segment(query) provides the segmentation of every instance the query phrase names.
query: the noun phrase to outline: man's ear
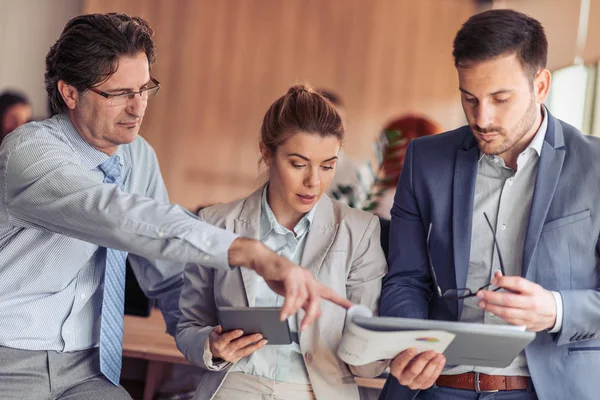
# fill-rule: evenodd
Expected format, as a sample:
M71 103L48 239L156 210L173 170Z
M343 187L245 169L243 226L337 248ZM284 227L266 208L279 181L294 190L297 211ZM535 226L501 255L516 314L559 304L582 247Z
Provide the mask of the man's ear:
M262 160L265 164L267 168L269 168L271 163L271 156L270 152L265 144L261 140L259 147L261 155Z
M544 68L537 73L534 82L534 89L536 98L539 104L544 103L548 95L551 83L551 74L548 69Z
M66 106L71 110L75 109L79 99L79 94L78 90L74 87L68 84L62 80L58 80L57 87L59 92Z

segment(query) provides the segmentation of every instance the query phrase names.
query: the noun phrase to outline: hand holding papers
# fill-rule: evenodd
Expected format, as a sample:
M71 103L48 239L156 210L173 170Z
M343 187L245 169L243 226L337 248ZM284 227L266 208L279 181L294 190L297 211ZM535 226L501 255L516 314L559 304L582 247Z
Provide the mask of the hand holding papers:
M381 331L371 328L356 320L377 319L367 307L360 305L355 305L348 310L344 332L338 351L338 356L349 365L363 365L377 360L392 359L401 352L409 348L416 348L419 353L429 349L442 354L454 338L455 334L438 330L412 330L400 329L393 331Z

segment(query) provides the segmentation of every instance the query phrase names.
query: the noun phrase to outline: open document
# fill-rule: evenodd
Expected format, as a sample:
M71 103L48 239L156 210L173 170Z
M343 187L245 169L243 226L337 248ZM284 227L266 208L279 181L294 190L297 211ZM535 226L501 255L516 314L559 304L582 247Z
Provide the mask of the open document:
M521 326L473 323L391 317L374 317L368 308L359 305L351 307L347 312L345 329L338 352L339 358L352 365L362 365L379 359L390 359L407 348L415 348L420 352L430 349L445 355L448 365L461 365L500 368L506 368L524 348L535 339L537 333L527 331Z
M338 351L338 356L349 365L363 365L374 361L394 358L397 354L409 348L416 348L418 352L433 350L442 354L455 337L456 334L439 330L406 330L401 328L395 331L385 331L375 330L356 320L357 316L363 321L367 318L376 318L368 308L362 305L354 305L347 312L345 328Z

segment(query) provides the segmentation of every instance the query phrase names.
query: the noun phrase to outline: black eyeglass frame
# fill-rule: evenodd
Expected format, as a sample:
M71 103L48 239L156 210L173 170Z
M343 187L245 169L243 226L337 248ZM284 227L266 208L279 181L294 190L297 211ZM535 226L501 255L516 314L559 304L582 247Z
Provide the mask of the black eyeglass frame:
M134 91L125 93L115 94L110 94L97 89L92 87L89 88L89 90L109 100L122 97L122 98L128 97L129 99L133 99L137 93L142 97L142 93L152 90L156 89L156 91L153 95L148 97L148 99L157 95L160 90L161 86L160 82L151 76L150 79L154 86L145 88L138 91ZM133 96L129 98L128 96Z
M430 240L432 229L432 224L430 223L427 235L427 254L429 267L434 286L439 297L449 300L460 300L476 296L477 292L488 288L493 285L490 283L485 285L473 292L470 288L465 288L449 289L442 293L442 291L437 278L433 264L430 248ZM489 227L492 232L494 245L497 252L501 271L503 276L506 276L502 256L498 245L495 231L486 213L484 211L484 216ZM490 291L497 291L501 289L499 286ZM462 295L457 294L462 292L466 293Z

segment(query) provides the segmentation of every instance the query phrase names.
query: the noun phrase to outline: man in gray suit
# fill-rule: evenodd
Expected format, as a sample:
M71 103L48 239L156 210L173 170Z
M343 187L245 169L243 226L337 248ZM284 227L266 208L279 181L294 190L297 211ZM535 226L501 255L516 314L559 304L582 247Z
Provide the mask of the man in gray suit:
M541 24L534 19L511 10L492 10L470 17L455 37L453 54L458 72L462 103L469 125L440 135L414 140L409 146L391 214L389 269L382 291L380 315L482 323L522 325L537 333L536 339L507 368L494 369L460 365L448 366L443 355L428 352L417 355L413 349L398 355L391 364L391 374L382 395L382 399L596 399L600 388L597 370L600 363L600 295L599 291L600 171L594 164L600 157L600 142L552 116L543 105L548 93L551 77L546 67L547 41Z

